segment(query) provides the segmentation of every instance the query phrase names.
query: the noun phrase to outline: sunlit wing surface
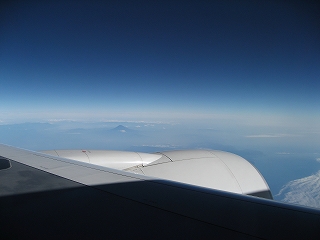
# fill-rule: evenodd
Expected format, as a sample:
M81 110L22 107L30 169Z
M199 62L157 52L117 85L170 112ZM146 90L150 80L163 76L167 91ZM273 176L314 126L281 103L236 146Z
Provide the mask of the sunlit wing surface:
M237 155L226 152L214 150L184 150L163 152L152 154L137 152L116 151L102 150L51 150L42 152L52 155L71 159L84 162L88 162L96 165L108 167L153 177L186 183L198 186L221 190L230 192L257 196L272 199L270 190L266 182L257 169L252 166L249 162Z
M136 238L147 239L206 238L229 239L281 239L314 238L319 235L320 212L318 210L289 205L265 199L195 186L131 173L73 160L20 149L0 144L0 213L1 235L4 239L25 238L44 239L64 238L73 239L94 238L129 239Z

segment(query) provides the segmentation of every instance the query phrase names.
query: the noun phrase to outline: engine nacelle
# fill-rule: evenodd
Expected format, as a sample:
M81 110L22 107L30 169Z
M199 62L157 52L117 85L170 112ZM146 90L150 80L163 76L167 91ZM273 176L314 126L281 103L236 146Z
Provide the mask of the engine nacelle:
M97 165L135 173L199 186L209 188L236 193L249 195L272 199L272 195L269 187L264 178L256 168L245 159L237 155L226 152L214 150L185 150L161 152L153 154L136 152L101 150L53 150L51 151L43 151L43 153L70 159L86 162Z

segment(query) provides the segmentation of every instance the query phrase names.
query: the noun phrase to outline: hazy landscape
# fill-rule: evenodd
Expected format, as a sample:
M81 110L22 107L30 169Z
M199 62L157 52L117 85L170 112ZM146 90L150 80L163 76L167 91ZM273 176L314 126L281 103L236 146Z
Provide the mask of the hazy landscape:
M287 202L320 208L320 187L319 183L320 153L316 150L299 143L303 140L303 136L298 136L298 141L293 141L292 136L269 134L249 135L253 129L246 129L236 132L232 129L216 129L194 124L183 124L176 122L152 122L136 121L118 122L114 121L92 122L65 121L53 121L38 123L0 124L0 141L6 144L37 151L55 149L95 149L149 152L184 149L216 149L230 152L240 155L249 161L263 174L271 189L274 199Z

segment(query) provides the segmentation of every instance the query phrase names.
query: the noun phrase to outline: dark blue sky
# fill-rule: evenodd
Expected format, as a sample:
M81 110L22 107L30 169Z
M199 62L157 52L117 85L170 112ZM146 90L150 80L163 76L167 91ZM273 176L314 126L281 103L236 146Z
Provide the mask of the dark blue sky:
M305 115L319 117L320 63L320 5L312 1L228 1L10 1L1 5L0 20L0 51L1 111L0 120L8 118L37 118L42 119L55 117L82 118L86 114L99 112L101 118L105 112L107 117L127 117L126 113L130 111L130 117L159 116L174 114L186 115L227 113L232 114L256 114L265 113L271 115Z

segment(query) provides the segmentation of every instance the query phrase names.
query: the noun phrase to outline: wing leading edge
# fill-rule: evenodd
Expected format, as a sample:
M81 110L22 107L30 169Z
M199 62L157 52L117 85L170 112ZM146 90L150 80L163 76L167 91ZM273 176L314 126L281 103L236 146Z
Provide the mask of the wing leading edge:
M319 236L318 224L320 219L320 214L318 210L289 205L259 198L224 192L130 173L30 151L4 145L0 145L0 155L3 162L10 163L10 167L3 167L0 171L0 213L1 235L8 238L42 238L51 239L59 237L78 238L106 237L111 238L190 238L208 237L251 239L302 238Z

